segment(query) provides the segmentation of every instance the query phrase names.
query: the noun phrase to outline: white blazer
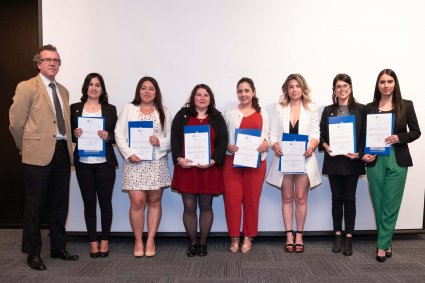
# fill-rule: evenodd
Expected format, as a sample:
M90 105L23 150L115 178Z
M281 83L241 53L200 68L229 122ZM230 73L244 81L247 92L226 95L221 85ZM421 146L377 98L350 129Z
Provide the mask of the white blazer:
M137 106L131 103L125 105L118 118L115 129L115 138L117 146L119 150L123 156L126 161L129 157L134 154L134 151L129 147L128 142L128 121L140 121L140 106ZM159 146L154 146L155 155L157 160L162 157L167 155L171 148L170 139L172 118L170 113L166 107L164 107L165 118L164 129L159 128L159 130L156 136L159 140L160 144ZM159 113L155 108L154 114L159 124L160 119Z
M320 121L316 104L309 103L306 110L302 105L300 108L298 133L301 134L308 135L309 139L309 143L313 138L320 142L320 126L319 128ZM271 121L270 139L271 145L277 142L281 143L282 133L289 133L290 113L290 105L282 106L279 102L276 106L276 111ZM314 151L311 157L306 158L305 168L310 182L310 189L321 184L321 178L315 153ZM266 182L281 189L284 174L278 170L279 166L279 157L274 156L266 178Z
M227 126L228 132L228 138L229 144L235 144L235 129L240 127L240 125L244 116L242 112L241 112L236 105L236 108L226 109L224 113L224 118ZM270 145L269 138L269 120L268 115L266 111L261 111L262 121L261 143L265 139ZM264 161L267 156L267 152L261 152L261 160ZM226 151L226 155L232 155L232 152Z

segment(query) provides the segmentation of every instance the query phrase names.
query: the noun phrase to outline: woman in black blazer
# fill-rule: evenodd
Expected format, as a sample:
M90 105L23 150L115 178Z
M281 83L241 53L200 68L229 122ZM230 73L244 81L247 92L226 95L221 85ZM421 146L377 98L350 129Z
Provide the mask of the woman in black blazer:
M346 116L351 115L355 116L356 140L356 148L359 149L360 145L362 121L365 106L356 102L354 97L351 78L346 74L337 74L333 81L333 92L332 96L333 104L326 106L322 114L320 125L320 130L321 134L319 146L320 150L325 151L322 173L328 175L330 185L332 194L332 209L333 225L335 233L335 239L332 251L336 253L343 251L344 256L352 256L352 235L355 227L356 207L356 191L359 175L365 174L364 164L359 157L359 152L348 153L344 155L333 155L329 140L329 117ZM344 217L346 237L344 244L342 237L342 221Z
M115 142L114 133L115 126L117 119L117 112L115 106L108 103L108 98L103 77L99 74L95 73L91 73L86 76L83 84L81 102L77 103L71 105L71 126L73 134L73 142L77 144L74 151L74 160L77 178L81 191L84 204L84 212L86 224L90 242L90 255L92 258L101 257L107 257L109 253L109 239L112 220L112 195L118 163L112 146ZM105 156L79 156L78 145L78 140L82 135L84 130L78 127L78 117L82 116L91 117L104 117L104 130L97 131L99 138L105 141ZM100 246L97 240L96 227L96 196L99 201L99 205L101 210L101 222L102 232Z
M207 255L207 241L213 222L213 212L212 208L213 196L222 194L224 190L222 170L228 141L228 135L225 121L222 115L215 107L214 95L210 87L204 84L198 84L193 89L189 100L186 104L175 116L172 123L171 132L171 144L172 156L174 164L174 173L171 187L182 195L182 199L184 207L183 220L186 232L190 240L190 244L186 253L188 257ZM184 126L199 126L201 125L209 125L210 133L210 162L207 164L192 164L191 160L185 157L184 148ZM197 238L197 233L198 221L200 229L200 238L198 242ZM199 207L199 222L197 215L198 205Z
M377 77L373 102L366 105L366 114L392 113L394 117L393 134L389 136L385 139L385 143L390 146L390 156L380 156L369 154L364 154L362 160L366 162L366 168L372 202L375 212L375 217L378 235L376 260L380 262L385 262L387 258L392 257L391 243L399 211L401 205L408 168L413 165L408 146L407 144L419 138L421 134L416 115L412 101L402 99L399 83L396 75L394 71L389 69L383 69ZM363 120L363 134L366 134L366 117Z

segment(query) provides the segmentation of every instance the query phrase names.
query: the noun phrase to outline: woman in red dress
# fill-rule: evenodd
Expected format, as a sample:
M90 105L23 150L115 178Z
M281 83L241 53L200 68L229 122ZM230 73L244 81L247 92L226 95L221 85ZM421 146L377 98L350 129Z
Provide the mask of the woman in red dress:
M228 141L226 126L224 119L220 112L215 107L215 102L213 93L208 85L200 84L194 87L189 100L186 104L176 115L172 123L171 134L171 142L172 154L174 165L174 173L171 187L175 190L181 193L184 206L183 220L186 232L190 240L190 244L186 255L190 257L207 255L207 241L213 221L213 217L212 204L214 195L218 195L223 193L223 180L221 167L224 162L224 158ZM196 164L185 157L184 148L184 126L195 126L198 125L210 125L210 160L209 164ZM198 202L200 213L199 218L200 234L200 238L198 242L197 238L197 231L198 221L197 212Z

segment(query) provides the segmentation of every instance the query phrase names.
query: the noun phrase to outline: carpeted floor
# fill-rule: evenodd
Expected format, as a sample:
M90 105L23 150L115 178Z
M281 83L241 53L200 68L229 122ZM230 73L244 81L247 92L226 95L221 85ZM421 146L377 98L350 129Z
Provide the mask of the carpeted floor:
M152 282L199 282L203 283L216 282L386 282L425 282L425 235L396 235L393 245L394 255L383 264L375 261L375 236L358 236L353 243L354 254L350 257L332 253L331 250L333 238L329 237L305 237L305 254L289 254L284 252L283 245L284 238L270 237L262 237L255 239L251 254L231 254L228 250L230 242L228 238L218 237L209 239L209 256L189 258L185 254L188 242L183 238L162 237L156 240L156 256L152 258L143 258L137 259L132 256L133 240L128 237L113 237L110 244L110 257L94 259L89 257L89 247L85 237L75 236L69 237L68 246L69 251L80 255L80 260L72 263L50 258L47 231L43 230L43 244L42 257L48 268L46 271L33 271L26 264L26 256L20 252L22 230L4 229L0 231L0 282Z

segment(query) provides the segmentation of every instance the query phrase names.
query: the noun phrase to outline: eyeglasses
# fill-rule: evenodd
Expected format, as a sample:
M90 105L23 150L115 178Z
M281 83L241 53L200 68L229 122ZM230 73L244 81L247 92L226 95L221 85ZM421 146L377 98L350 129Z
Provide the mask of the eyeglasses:
M342 90L346 90L351 86L348 84L342 84L344 85L339 85L334 88L338 91Z
M56 59L50 58L44 58L39 61L44 62L48 62L46 63L51 64L53 62L55 64L59 64L60 66L61 62L61 59L58 59L54 58Z

